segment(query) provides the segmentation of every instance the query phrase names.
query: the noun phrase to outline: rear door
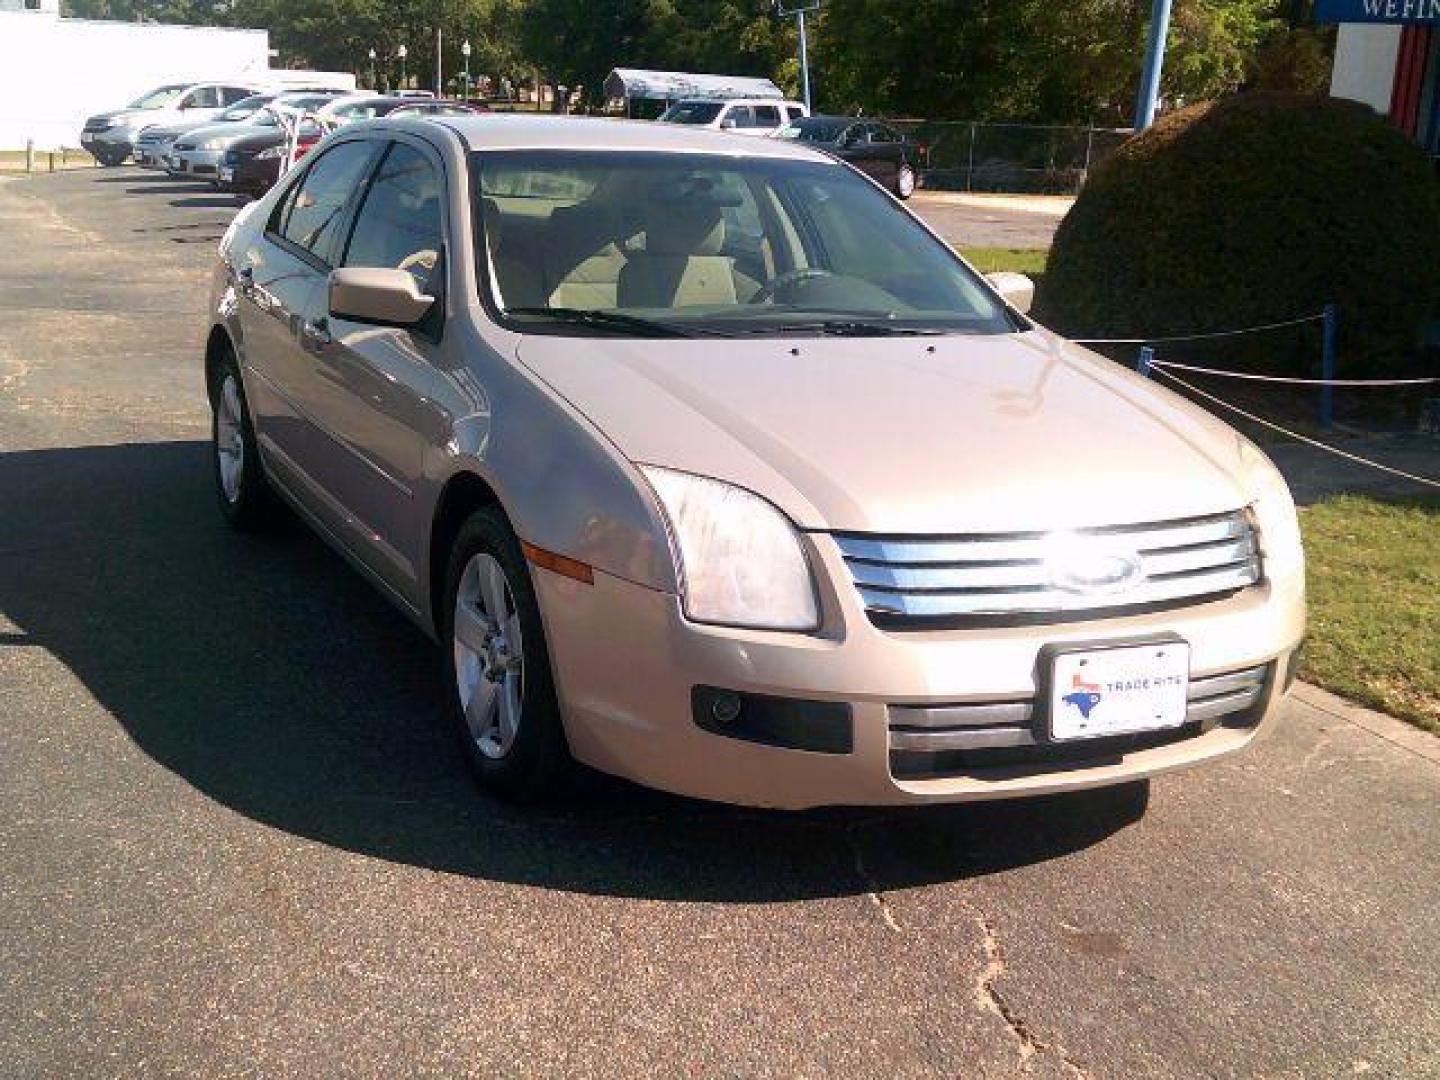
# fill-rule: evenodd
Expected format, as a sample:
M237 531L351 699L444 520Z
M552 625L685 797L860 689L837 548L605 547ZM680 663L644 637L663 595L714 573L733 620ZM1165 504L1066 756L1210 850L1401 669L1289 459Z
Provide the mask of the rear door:
M414 512L414 493L420 481L424 444L444 441L444 418L436 401L444 398L437 388L439 343L445 331L447 206L445 174L439 155L422 140L394 134L359 201L338 266L402 268L414 277L421 291L437 299L430 315L413 329L360 323L325 311L317 316L326 333L311 338L310 348L317 378L312 417L330 447L320 463L320 483L344 506L359 556L406 600L418 604L418 571L429 524ZM314 300L324 304L324 290Z
M904 146L903 137L897 132L883 124L873 123L868 125L872 159L874 163L873 177L888 185L893 185L897 178L900 165L904 159Z
M267 220L263 238L247 253L251 264L242 271L240 315L246 363L253 378L247 381L267 458L289 490L334 526L344 520L318 481L329 449L313 420L319 390L312 340L321 329L314 326L315 312L322 309L325 278L343 244L349 213L380 147L374 139L336 143L319 156L292 181Z

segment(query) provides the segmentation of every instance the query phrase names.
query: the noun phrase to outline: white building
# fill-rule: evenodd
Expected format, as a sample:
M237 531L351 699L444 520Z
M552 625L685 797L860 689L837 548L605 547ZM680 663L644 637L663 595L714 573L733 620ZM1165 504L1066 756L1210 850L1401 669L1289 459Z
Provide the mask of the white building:
M60 17L58 0L0 0L0 150L23 148L32 139L39 150L78 146L80 129L88 115L123 106L151 88L167 82L235 78L261 79L270 71L268 31L73 19Z

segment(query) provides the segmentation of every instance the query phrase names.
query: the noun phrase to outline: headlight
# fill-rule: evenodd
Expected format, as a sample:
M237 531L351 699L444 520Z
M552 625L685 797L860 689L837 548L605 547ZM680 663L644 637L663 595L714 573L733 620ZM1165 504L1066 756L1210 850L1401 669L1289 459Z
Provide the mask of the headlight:
M1295 504L1288 485L1279 471L1262 451L1247 441L1241 445L1245 484L1258 525L1261 551L1268 565L1293 562L1297 569L1303 567L1303 549Z
M797 533L787 518L765 500L748 491L716 480L646 465L641 469L653 488L668 521L686 615L697 622L780 630L814 630L819 623L814 581Z
M285 156L287 152L287 147L282 144L262 150L255 155L257 160L273 160L281 158Z

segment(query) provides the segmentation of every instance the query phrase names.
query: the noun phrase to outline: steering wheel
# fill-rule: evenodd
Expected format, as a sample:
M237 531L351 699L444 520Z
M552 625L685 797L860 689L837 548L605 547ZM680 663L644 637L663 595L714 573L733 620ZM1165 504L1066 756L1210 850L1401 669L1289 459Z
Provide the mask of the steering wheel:
M820 268L797 268L774 277L766 284L750 299L749 303L756 304L771 302L777 292L784 288L809 281L838 276L831 271Z

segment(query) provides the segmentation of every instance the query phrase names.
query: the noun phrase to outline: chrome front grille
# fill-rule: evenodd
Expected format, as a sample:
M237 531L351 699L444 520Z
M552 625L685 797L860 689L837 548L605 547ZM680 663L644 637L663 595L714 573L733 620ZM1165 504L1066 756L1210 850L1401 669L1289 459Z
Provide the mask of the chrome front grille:
M984 750L1006 747L1029 747L1043 745L1035 736L1035 701L1028 699L1018 701L921 707L889 706L889 746L891 751L931 753ZM1250 710L1261 700L1270 668L1264 665L1233 672L1190 679L1187 691L1186 723L1204 731L1224 718Z
M1024 533L944 537L835 534L835 538L870 618L880 624L900 628L976 618L1030 620L1036 617L1059 619L1100 610L1166 606L1229 593L1257 583L1261 575L1257 544L1246 512L1235 512L1163 523L1078 530L1064 534ZM1069 572L1081 564L1119 568L1125 580L1109 582Z

